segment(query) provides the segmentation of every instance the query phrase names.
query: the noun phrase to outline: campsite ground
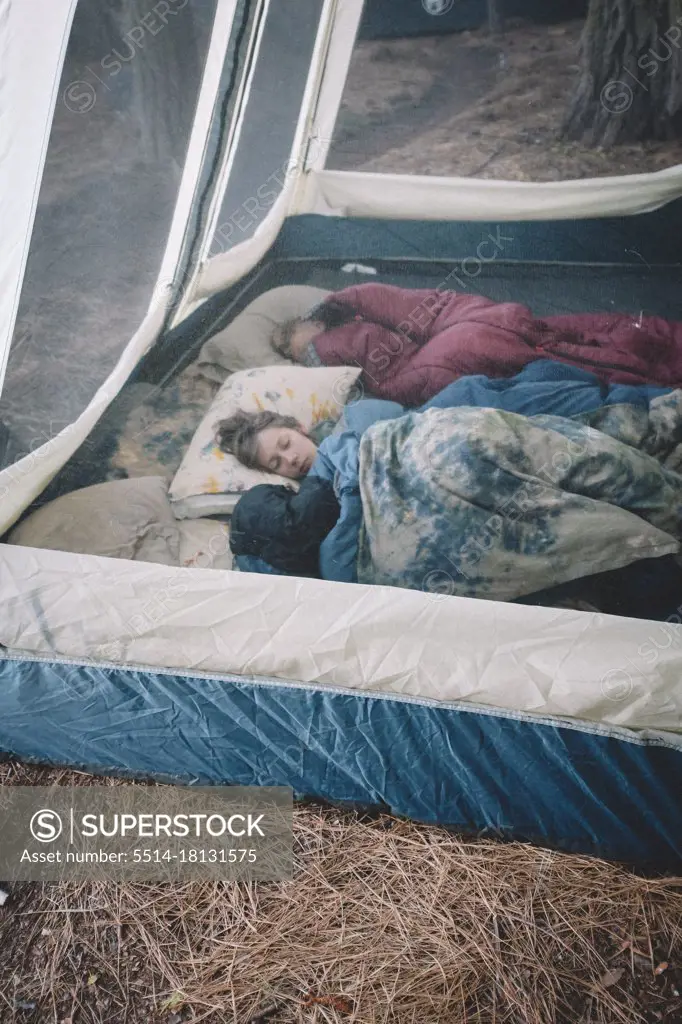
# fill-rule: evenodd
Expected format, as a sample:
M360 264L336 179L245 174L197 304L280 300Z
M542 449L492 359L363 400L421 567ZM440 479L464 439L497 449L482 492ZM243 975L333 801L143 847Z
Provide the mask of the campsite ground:
M682 880L646 880L603 861L552 852L517 843L459 839L442 830L383 816L373 820L312 805L295 810L296 876L294 882L245 885L214 883L16 885L0 914L0 1019L5 1024L274 1024L380 1024L491 1024L506 1021L516 1024L680 1024L682 1014ZM0 766L0 785L117 785L115 780L6 762Z
M597 150L559 140L560 128L577 80L579 41L582 19L551 26L540 26L511 19L503 36L494 41L485 29L457 34L359 43L354 53L328 166L336 169L405 174L451 175L524 181L543 181L656 171L682 162L682 142L637 144Z

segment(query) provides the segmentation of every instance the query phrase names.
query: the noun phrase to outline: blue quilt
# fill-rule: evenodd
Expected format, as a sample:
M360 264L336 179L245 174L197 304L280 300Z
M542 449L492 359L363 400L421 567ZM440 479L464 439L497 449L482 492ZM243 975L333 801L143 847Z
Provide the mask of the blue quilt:
M640 559L678 552L682 509L682 477L647 452L624 443L636 436L643 449L654 446L663 460L676 457L680 417L680 391L653 401L654 412L622 405L584 415L600 422L600 431L579 421L546 415L529 417L494 409L436 409L374 424L364 433L359 448L359 480L364 522L359 545L357 581L507 601L592 574L620 568Z
M567 417L590 413L599 414L614 405L628 403L637 419L639 434L646 433L647 412L652 399L671 393L670 389L606 384L590 372L549 360L539 360L530 364L512 378L495 379L480 375L463 377L449 385L419 410L458 408L466 406L495 408L526 415L551 414ZM347 405L337 426L325 424L321 433L315 439L320 445L319 455L311 471L333 483L341 508L339 521L320 549L320 570L323 578L343 582L356 582L358 536L363 516L357 472L358 440L372 424L404 415L408 411L397 403L379 399L364 399ZM251 571L260 571L254 563Z
M450 384L422 407L420 412L433 408L448 408L468 406L497 408L526 415L550 414L566 417L572 417L604 407L627 404L646 409L653 399L670 393L670 389L647 386L637 386L605 383L588 371L550 360L537 360L529 364L511 378L491 378L481 375L464 376Z

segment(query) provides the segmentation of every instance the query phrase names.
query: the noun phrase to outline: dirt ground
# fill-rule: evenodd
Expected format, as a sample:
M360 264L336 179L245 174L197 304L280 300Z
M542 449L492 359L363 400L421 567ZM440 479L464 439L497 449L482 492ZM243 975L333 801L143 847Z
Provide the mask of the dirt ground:
M578 48L582 19L549 27L533 25L514 20L497 42L484 29L452 35L358 43L353 57L328 165L334 169L392 173L456 176L523 181L546 181L656 171L682 162L682 141L621 146L600 150L560 141L559 133L578 75Z
M146 315L164 249L177 189L178 172L175 167L147 164L137 158L138 130L132 118L115 110L104 88L93 108L81 115L58 102L56 110L5 384L0 399L0 415L11 431L7 451L0 451L0 466L8 465L48 441L78 417L116 364L122 349Z
M674 1024L682 1022L682 879L645 879L601 860L555 853L528 845L457 837L440 828L420 825L383 815L372 819L334 809L298 805L294 821L295 878L292 882L239 884L215 882L17 884L10 887L10 899L0 910L0 1021L4 1024L338 1024ZM0 765L0 785L118 785L116 780L7 762Z

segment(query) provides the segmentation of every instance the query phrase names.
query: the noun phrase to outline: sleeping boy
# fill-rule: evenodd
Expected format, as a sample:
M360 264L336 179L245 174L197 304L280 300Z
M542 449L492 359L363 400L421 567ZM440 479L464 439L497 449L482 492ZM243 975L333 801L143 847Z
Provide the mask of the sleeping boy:
M274 331L272 346L285 357L308 366L359 366L362 370L361 386L369 393L414 408L428 401L454 380L472 374L496 378L509 378L536 360L551 360L589 371L604 383L645 384L674 387L682 385L682 322L617 313L574 314L537 319L529 308L518 303L496 302L479 295L432 289L404 289L390 285L373 283L350 287L333 294L306 317L291 320Z

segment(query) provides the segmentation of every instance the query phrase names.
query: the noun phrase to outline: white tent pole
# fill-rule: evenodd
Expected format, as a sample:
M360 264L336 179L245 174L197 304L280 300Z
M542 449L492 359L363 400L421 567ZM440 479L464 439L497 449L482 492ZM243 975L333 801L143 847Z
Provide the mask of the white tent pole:
M262 257L272 244L284 220L293 210L292 206L304 172L304 166L310 145L312 120L319 105L320 90L331 46L338 31L337 16L342 15L342 25L349 29L347 18L351 9L358 20L362 6L355 0L325 0L310 65L310 72L307 79L291 149L287 172L281 193L251 238L206 262L191 290L187 291L182 309L178 310L177 323L192 311L199 300L243 277ZM352 46L343 48L347 59L351 57ZM341 56L338 50L336 64L338 70ZM327 110L331 114L331 94Z
M331 143L338 112L344 92L349 66L355 46L363 10L363 0L338 0L335 6L333 22L330 27L329 43L324 63L310 130L311 143L305 158L304 172L324 168ZM296 200L292 212L296 212Z
M192 267L185 291L172 320L172 327L182 321L188 313L189 302L212 240L219 216L227 184L234 162L244 121L266 23L270 0L261 0L254 16L259 20L258 31L250 39L250 51L245 59L246 74L241 76L234 108L236 115L232 117L229 134L225 144L225 159L212 194L207 220L207 225L196 265Z
M226 51L233 27L238 0L218 0L204 71L182 177L168 239L159 275L149 309L168 301L182 252L186 229L200 176L222 75Z
M205 235L202 244L199 263L203 263L215 232L228 182L235 160L245 120L259 56L265 31L271 0L261 0L255 16L259 20L257 33L252 37L249 52L246 58L247 75L242 75L234 108L236 115L232 120L230 131L225 148L225 158L212 199Z
M310 73L307 80L292 146L288 178L293 181L294 186L288 212L294 212L293 206L299 182L304 173L310 150L313 142L313 121L320 102L320 94L331 49L339 29L338 16L340 11L346 9L349 4L357 5L358 0L326 0L322 13L311 61ZM345 70L337 67L337 71L345 82ZM362 7L362 0L359 0L359 6Z

